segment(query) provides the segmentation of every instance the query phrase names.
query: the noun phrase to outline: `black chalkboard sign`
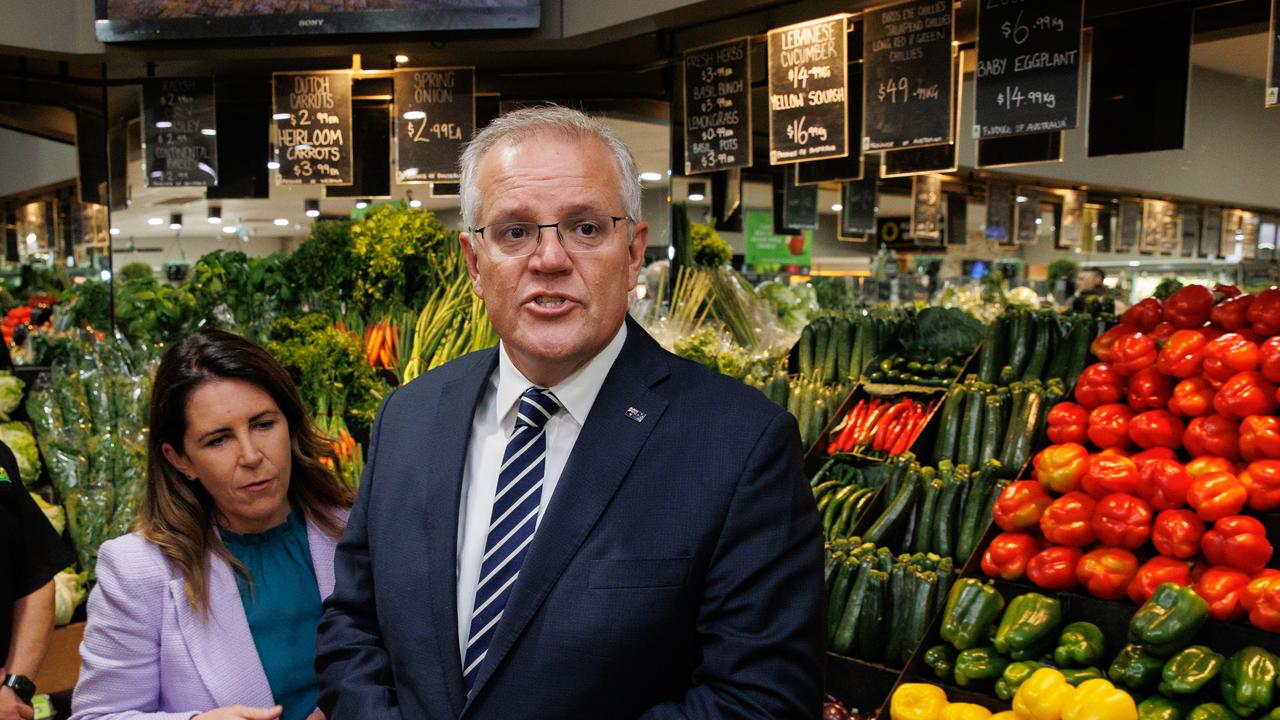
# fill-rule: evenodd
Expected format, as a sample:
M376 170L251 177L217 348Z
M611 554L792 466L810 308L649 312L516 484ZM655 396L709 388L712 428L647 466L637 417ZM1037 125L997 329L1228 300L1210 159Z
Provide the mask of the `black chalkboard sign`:
M1042 215L1040 192L1030 188L1018 187L1015 205L1014 229L1014 239L1017 244L1024 245L1033 245L1037 243L1040 222Z
M215 92L213 78L163 78L144 80L142 92L142 128L144 155L144 182L147 187L167 187L190 186L216 187L218 183L217 137Z
M990 168L1044 162L1061 162L1063 158L1063 131L1058 131L981 140L977 144L977 166L981 168Z
M953 109L954 101L953 9L950 0L911 0L906 2L867 11L864 32L864 151L884 150L951 143L954 139Z
M752 165L750 94L751 89L749 37L691 50L684 57L684 151L686 175L748 166Z
M940 177L936 175L919 175L913 178L911 229L912 236L921 241L942 242L942 208L943 196Z
M351 95L352 73L348 71L319 71L300 73L273 73L273 119L276 131L273 144L280 180L284 184L323 184L350 185L353 179L352 156L352 122Z
M1132 199L1122 199L1120 204L1119 219L1119 233L1116 245L1116 251L1122 253L1131 252L1137 248L1142 222L1142 205L1140 200Z
M819 226L818 207L819 188L813 185L801 186L795 184L795 173L793 168L787 168L783 176L782 226L788 229L815 229Z
M1266 85L1266 107L1273 107L1280 106L1280 0L1272 0L1272 5L1269 29L1268 56L1268 75Z
M855 144L849 146L849 152L845 157L825 160L808 161L797 163L797 184L801 185L837 181L857 180L863 176L864 156ZM853 92L848 95L848 137L856 138L861 136L861 93ZM860 61L849 63L847 70L849 87L856 88L861 87L862 77L862 65Z
M1077 126L1082 27L1083 0L1038 0L1034 3L987 2L979 3L974 139L987 139L1070 129Z
M943 145L918 148L911 148L884 152L884 166L881 177L889 178L910 176L927 173L948 172L956 170L958 166L958 144Z
M1012 244L1013 238L1012 230L1013 218L1013 186L1008 183L992 181L988 183L987 196L986 235L987 239L1001 244Z
M770 164L781 164L820 159L842 157L848 154L847 49L848 15L841 14L768 31L767 37L768 55L768 98L770 129Z
M403 183L449 182L459 178L458 161L465 143L470 140L475 130L474 68L467 67L398 69L394 75L394 105L397 181Z
M867 157L864 161L863 177L859 180L843 183L842 190L840 237L844 239L863 239L876 231L876 211L878 204L878 186L877 169L878 163L875 158Z

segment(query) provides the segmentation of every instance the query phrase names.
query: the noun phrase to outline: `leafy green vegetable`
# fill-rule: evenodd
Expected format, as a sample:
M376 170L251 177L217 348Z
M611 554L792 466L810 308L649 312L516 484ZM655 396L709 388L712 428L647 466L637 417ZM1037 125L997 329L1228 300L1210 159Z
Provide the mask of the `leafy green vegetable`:
M37 493L31 492L30 496L46 517L57 533L61 535L65 527L66 522L65 515L63 508L45 501L43 497Z
M986 326L967 312L953 308L927 307L917 315L916 338L907 348L910 354L935 361L945 357L963 357L971 354L986 334Z
M441 274L437 266L437 255L447 250L446 245L456 243L456 234L448 230L432 212L396 204L377 207L351 226L352 252L359 269L352 295L353 301L371 315L394 313L421 307L436 288L452 279Z
M690 239L692 246L695 264L710 267L719 267L729 262L732 258L732 250L716 231L712 225L696 224L690 224Z
M70 623L75 610L87 598L87 591L88 572L75 573L74 568L67 568L55 576L55 626L62 626Z
M187 287L194 299L196 320L207 325L237 331L259 341L266 339L270 325L276 316L293 310L296 293L285 271L285 260L282 254L251 258L241 251L217 250L202 257L192 267Z
M8 371L0 371L0 419L8 419L14 410L18 407L22 400L25 383Z
M65 316L66 324L71 327L81 327L105 330L110 329L111 285L106 282L95 280L88 280L78 285L74 285L63 294L63 302L58 311Z
M297 318L283 317L276 320L271 329L272 340L266 347L289 372L305 398L311 402L313 412L320 414L330 410L342 414L348 426L358 433L369 428L386 388L364 356L360 341L351 333L335 327L328 317L318 313L310 313Z
M41 468L40 456L34 437L24 423L14 421L0 424L0 440L12 450L16 459L22 482L29 487L35 483L39 477Z

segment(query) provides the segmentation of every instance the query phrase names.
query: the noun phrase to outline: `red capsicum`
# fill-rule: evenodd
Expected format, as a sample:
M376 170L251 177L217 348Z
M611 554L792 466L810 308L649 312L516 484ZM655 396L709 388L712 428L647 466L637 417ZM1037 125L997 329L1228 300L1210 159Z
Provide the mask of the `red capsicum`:
M1189 378L1199 374L1204 360L1205 348L1208 342L1200 330L1176 330L1159 351L1156 367L1164 374L1179 378Z
M1182 464L1173 459L1156 459L1141 465L1139 469L1139 479L1135 493L1147 501L1156 512L1185 506L1186 494L1193 480Z
M1120 323L1104 332L1094 339L1090 346L1091 353L1101 361L1109 364L1114 358L1114 346L1121 338L1139 331L1137 327L1124 323Z
M1152 531L1152 542L1158 553L1164 556L1181 559L1195 558L1200 552L1200 543L1205 531L1205 524L1193 511L1182 509L1171 509L1160 512L1155 518Z
M1236 333L1227 333L1207 343L1204 349L1204 358L1202 366L1203 376L1213 384L1220 384L1240 372L1256 370L1260 361L1260 352L1257 344Z
M1033 480L1025 480L1011 483L1001 490L992 508L993 519L997 526L1008 532L1019 532L1033 529L1039 525L1041 515L1053 501L1043 485Z
M1136 332L1123 336L1117 340L1112 349L1113 355L1112 366L1121 376L1128 377L1145 368L1154 367L1157 359L1157 349L1155 340L1149 335L1140 332Z
M1280 507L1280 459L1262 459L1253 461L1237 478L1248 494L1247 504L1251 509L1262 512L1275 510Z
M1136 575L1139 565L1136 556L1127 549L1099 547L1081 557L1076 569L1077 579L1091 595L1102 599L1117 600L1124 598L1129 585Z
M1124 397L1125 380L1107 363L1095 363L1085 368L1078 380L1074 391L1076 402L1089 411L1103 405L1117 403Z
M1185 428L1182 420L1165 409L1144 411L1133 417L1129 424L1129 438L1135 444L1144 449L1163 447L1173 449L1180 448Z
M1196 457L1186 465L1186 469L1191 478L1196 479L1212 472L1224 472L1231 473L1235 471L1235 465L1226 458L1203 455Z
M1161 300L1154 297L1148 297L1137 303L1124 312L1120 319L1121 323L1134 326L1140 331L1146 333L1151 331L1164 319Z
M1198 377L1181 380L1174 388L1172 395L1168 403L1168 410L1184 417L1198 417L1213 413L1213 399L1216 392L1214 387L1207 380Z
M1272 288L1257 295L1248 310L1246 316L1254 332L1261 338L1269 338L1276 335L1280 335L1280 289Z
M1220 300L1241 295L1243 292L1237 285L1219 283L1214 285L1213 291L1216 299Z
M1241 605L1247 609L1250 623L1262 630L1270 632L1280 632L1280 574L1264 572L1253 578L1241 592L1240 599Z
M1249 575L1229 567L1211 567L1201 574L1195 585L1195 591L1209 604L1209 616L1220 621L1234 621L1244 616L1245 610L1241 604L1241 594L1250 581Z
M1040 588L1058 591L1069 591L1077 586L1076 568L1084 554L1080 548L1072 546L1050 546L1033 556L1027 564L1026 573L1027 579Z
M1083 443L1087 438L1088 410L1074 402L1064 401L1053 406L1047 415L1047 435L1052 443Z
M1137 465L1133 460L1121 453L1104 451L1090 456L1088 470L1081 481L1081 490L1096 500L1114 493L1124 493L1135 494L1139 485L1140 475Z
M1130 423L1134 415L1133 411L1126 405L1118 403L1112 403L1099 406L1092 410L1089 417L1088 437L1091 442L1100 449L1128 447L1130 441L1128 432Z
M1250 326L1247 314L1254 300L1252 295L1243 293L1228 297L1218 302L1210 312L1210 323L1229 332L1237 332Z
M1280 458L1280 418L1269 415L1256 415L1243 418L1239 428L1239 446L1241 454L1246 461L1252 461L1260 459Z
M1127 589L1129 598L1137 605L1141 605L1151 598L1157 587L1167 582L1186 587L1193 584L1191 568L1186 561L1156 555L1140 567Z
M1238 423L1234 420L1215 414L1195 418L1189 422L1183 436L1183 445L1192 457L1207 455L1235 460L1239 457L1239 447Z
M1085 546L1092 544L1095 539L1091 525L1092 516L1097 505L1097 500L1082 492L1070 492L1054 500L1044 511L1040 518L1040 528L1046 540L1056 545Z
M1247 502L1247 491L1234 474L1223 472L1213 472L1194 480L1187 493L1187 502L1201 519L1207 522L1213 522L1225 517L1238 514Z
M994 538L984 553L981 562L982 571L989 577L1012 581L1021 579L1025 575L1029 561L1040 551L1040 543L1034 536L1024 533L1004 532Z
M1265 340L1260 347L1260 362L1259 369L1265 378L1272 382L1280 383L1280 336L1275 336Z
M1215 303L1213 292L1203 285L1188 285L1176 291L1166 299L1163 305L1164 319L1181 329L1202 327L1208 320L1210 313Z
M1063 494L1077 490L1089 467L1090 458L1087 449L1078 443L1071 442L1052 445L1047 447L1033 458L1034 478L1046 488L1054 493Z
M1147 334L1153 338L1159 346L1166 342L1177 330L1170 322L1161 322L1152 330Z
M1156 460L1177 460L1177 454L1173 449L1164 447L1155 447L1130 455L1130 457L1138 468L1140 472L1147 463Z
M1114 493L1103 498L1097 503L1091 521L1091 528L1098 542L1106 546L1133 549L1140 547L1146 543L1150 537L1153 516L1151 508L1146 502L1136 496L1124 493Z
M1266 536L1266 527L1256 518L1243 515L1231 515L1217 520L1212 529L1205 533L1200 543L1205 557L1213 565L1230 567L1252 575L1263 569L1272 558L1273 549Z
M1214 397L1214 409L1220 415L1234 419L1239 419L1253 415L1273 415L1277 409L1276 394L1276 386L1256 371L1247 371L1235 374L1223 384Z
M1172 395L1174 385L1173 379L1154 367L1147 367L1130 376L1127 386L1128 405L1136 412L1142 412L1150 410L1165 410Z

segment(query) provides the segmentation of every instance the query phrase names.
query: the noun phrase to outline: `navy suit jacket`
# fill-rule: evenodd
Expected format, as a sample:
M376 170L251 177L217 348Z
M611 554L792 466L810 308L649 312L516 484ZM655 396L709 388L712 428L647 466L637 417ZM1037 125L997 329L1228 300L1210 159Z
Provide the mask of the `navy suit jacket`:
M586 420L525 560L470 698L464 690L457 633L456 544L463 467L474 411L498 359L494 348L458 359L397 390L385 401L373 428L367 468L335 561L336 589L326 602L318 639L319 705L330 720L696 718L815 718L820 715L825 613L820 522L803 472L796 420L753 389L665 351L630 319L628 337Z

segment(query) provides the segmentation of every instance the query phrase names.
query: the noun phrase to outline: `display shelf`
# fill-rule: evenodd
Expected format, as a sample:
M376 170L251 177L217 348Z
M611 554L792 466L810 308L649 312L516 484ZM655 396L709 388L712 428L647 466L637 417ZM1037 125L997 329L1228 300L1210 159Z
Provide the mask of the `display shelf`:
M825 691L837 698L851 710L856 708L863 713L882 706L896 684L901 671L877 664L828 652L826 656L825 679Z

